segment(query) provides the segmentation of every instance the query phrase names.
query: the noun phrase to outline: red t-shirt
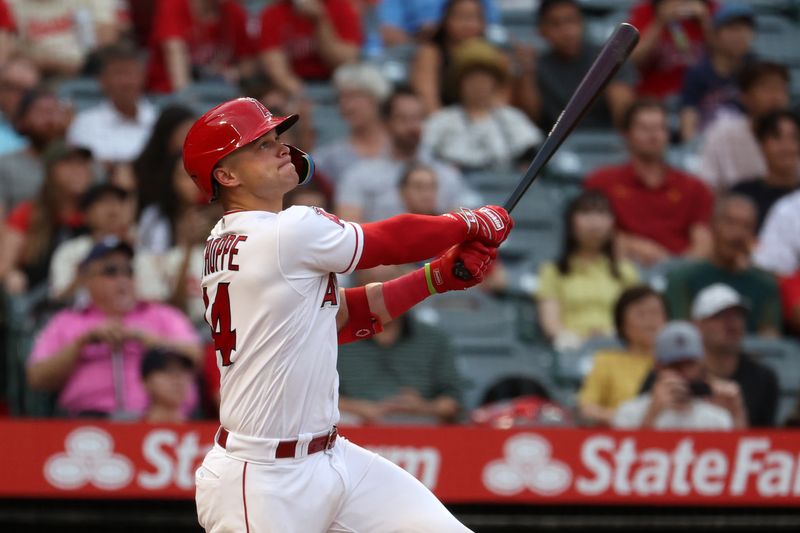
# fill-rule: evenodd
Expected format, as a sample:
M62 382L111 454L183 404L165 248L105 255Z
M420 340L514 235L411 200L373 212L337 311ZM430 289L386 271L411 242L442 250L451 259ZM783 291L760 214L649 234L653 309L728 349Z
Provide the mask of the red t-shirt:
M709 189L698 179L690 175L668 167L664 183L656 189L647 188L636 175L633 166L629 163L623 165L605 167L597 170L586 179L584 185L587 189L598 190L607 196L615 216L617 226L620 230L655 241L674 254L679 254L685 251L690 243L690 231L693 225L708 223L712 214L713 196Z
M780 277L778 278L784 320L786 324L792 324L794 321L794 311L800 304L800 271L799 271L790 276ZM791 331L797 335L800 331Z
M701 23L695 19L687 19L662 30L658 44L654 49L649 60L639 68L640 79L637 91L641 96L650 96L660 99L679 92L682 87L684 75L688 68L698 62L706 51L704 32ZM656 12L650 0L645 0L633 6L628 20L643 34L655 20ZM716 2L708 2L712 13L716 8Z
M29 200L20 202L7 216L6 223L8 227L21 233L27 233L32 222L34 202ZM83 213L76 211L62 219L61 225L71 228L80 228L84 223Z
M288 1L280 1L265 8L261 16L261 27L260 50L271 50L280 48L284 51L295 74L303 79L329 79L331 72L317 52L317 47L314 24L312 20L295 13ZM349 0L324 0L324 9L339 38L354 45L360 45L362 40L361 26L357 11Z
M20 202L9 214L6 221L8 227L21 233L27 233L32 222L34 202L29 200ZM83 215L80 211L75 211L61 220L62 225L71 228L80 228L84 221Z
M13 17L7 5L4 0L0 0L0 30L3 30L13 32L16 28Z
M255 43L248 32L247 11L234 0L223 0L219 6L219 15L212 20L204 21L197 19L190 8L189 0L158 0L156 7L150 39L150 61L148 75L148 85L150 90L156 92L172 92L162 45L169 39L182 39L188 47L192 67L209 67L212 71L221 67L231 65L244 58L254 55L256 50Z

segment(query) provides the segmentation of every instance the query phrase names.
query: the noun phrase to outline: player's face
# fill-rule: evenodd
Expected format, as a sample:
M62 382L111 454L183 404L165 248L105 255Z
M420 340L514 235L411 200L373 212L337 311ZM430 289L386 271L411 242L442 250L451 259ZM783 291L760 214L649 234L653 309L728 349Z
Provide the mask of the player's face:
M231 154L225 164L229 171L238 181L240 186L249 193L257 197L266 199L285 194L297 186L299 179L297 172L291 161L289 148L279 141L277 133L273 130L255 141Z

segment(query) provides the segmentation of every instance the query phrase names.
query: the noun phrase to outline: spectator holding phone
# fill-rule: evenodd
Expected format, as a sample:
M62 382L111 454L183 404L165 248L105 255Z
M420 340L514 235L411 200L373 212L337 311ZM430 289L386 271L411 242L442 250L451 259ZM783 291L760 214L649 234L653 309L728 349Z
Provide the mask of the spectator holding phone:
M656 338L656 363L655 380L651 392L643 394L621 405L613 419L613 426L622 429L641 429L720 430L745 428L748 424L740 390L735 383L707 377L702 362L704 355L703 343L698 329L688 322L674 321L667 324Z

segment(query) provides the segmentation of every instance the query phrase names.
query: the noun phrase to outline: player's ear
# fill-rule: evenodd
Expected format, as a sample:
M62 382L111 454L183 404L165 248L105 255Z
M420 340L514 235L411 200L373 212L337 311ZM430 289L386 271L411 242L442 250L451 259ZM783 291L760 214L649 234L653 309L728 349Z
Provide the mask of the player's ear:
M232 187L239 184L238 178L227 168L225 167L216 166L212 172L212 176L217 182L220 186L225 187Z

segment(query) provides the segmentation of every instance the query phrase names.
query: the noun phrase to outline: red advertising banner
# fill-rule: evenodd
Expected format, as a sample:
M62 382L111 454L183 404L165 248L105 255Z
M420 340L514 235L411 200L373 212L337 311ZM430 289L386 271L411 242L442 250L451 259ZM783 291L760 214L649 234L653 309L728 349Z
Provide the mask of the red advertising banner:
M507 431L474 427L372 427L368 428L345 428L340 432L354 442L375 451L409 471L447 503L598 504L800 506L800 432L784 431L720 433L714 432L620 432L567 429L527 429ZM0 484L0 498L91 498L184 499L193 497L194 472L211 444L217 425L203 423L168 426L128 423L20 420L0 422L0 455L4 458L7 483Z

